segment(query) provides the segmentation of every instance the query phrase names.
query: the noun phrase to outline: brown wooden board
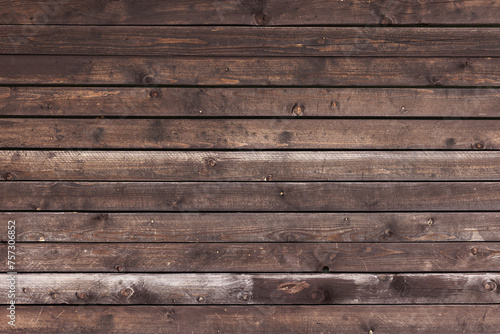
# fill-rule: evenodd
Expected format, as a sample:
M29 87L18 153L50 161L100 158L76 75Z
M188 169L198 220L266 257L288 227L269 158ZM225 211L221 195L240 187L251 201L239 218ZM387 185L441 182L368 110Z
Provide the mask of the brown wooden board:
M189 57L141 57L119 56L47 56L25 55L1 55L0 60L0 85L145 85L234 86L433 86L500 86L500 58L484 57L436 57L432 58L364 57Z
M491 273L471 274L388 274L241 274L19 274L16 281L17 304L195 304L227 304L231 305L244 304L421 304L437 303L450 304L475 303L479 304L498 303L500 299L499 289L500 275ZM9 290L8 274L0 274L0 288L5 291ZM6 304L10 301L6 294L0 297L0 303Z
M420 331L431 334L454 333L496 333L500 325L500 305L475 305L367 305L279 306L131 306L54 306L50 305L36 306L17 306L19 318L16 327L18 333L31 333L58 334L62 332L75 333L115 334L172 333L275 333L325 333L337 331L344 333L407 333ZM7 330L9 324L5 321L0 323L0 330Z
M254 272L258 273L309 272L380 272L475 272L498 271L500 264L500 243L496 242L481 243L447 242L438 243L251 243L111 243L17 243L16 268L17 272L135 272L139 273L152 272ZM7 257L7 244L0 245L0 255ZM1 265L2 271L7 271L7 265L5 260Z
M219 25L316 25L415 24L446 24L450 25L500 24L500 4L485 0L443 2L438 0L420 1L395 0L391 1L376 0L367 2L362 0L346 1L310 0L306 2L298 0L272 0L266 1L244 0L240 1L224 0L211 1L193 0L188 2L181 0L163 0L115 1L85 0L81 1L58 0L47 4L26 0L3 0L2 4L4 9L0 15L0 24L18 24L27 25L26 32L32 34L32 25L52 24L109 25Z
M468 181L477 180L500 181L500 152L494 151L341 151L244 151L239 152L209 151L45 151L2 150L0 154L0 174L4 180L44 180L67 181L75 180L92 181L258 181L264 182L275 181L408 181L445 180Z
M390 117L394 118L415 117L481 117L500 118L500 90L493 88L349 88L165 88L154 87L148 88L105 88L59 87L55 89L51 87L0 87L0 116L87 116L106 117L110 116L171 117L276 117Z
M395 149L402 150L418 149L461 150L500 150L500 120L423 120L401 119L392 120L382 119L185 119L97 119L5 118L0 120L0 147L16 149L44 148L49 149L198 149L307 149L312 150L321 149L350 150L354 149L373 150Z
M294 28L216 27L155 27L67 26L36 26L36 35L29 38L22 38L26 26L5 26L0 26L0 54L34 54L109 55L131 55L144 56L149 55L252 56L339 56L343 57L362 56L452 56L468 57L475 56L500 56L500 28L378 28L374 27L338 28L314 27ZM21 37L14 40L12 35Z
M184 213L75 213L69 212L57 213L46 213L0 212L0 221L7 222L11 220L16 222L16 241L21 242L229 242L379 242L383 243L402 242L423 242L444 241L449 242L472 241L500 241L500 214L492 212L476 213L439 213L435 212L419 213ZM7 241L7 234L0 236L1 241Z
M0 211L108 211L206 211L287 211L291 212L310 211L495 211L500 210L500 182L315 182L311 183L283 182L268 182L264 183L248 182L37 182L27 181L25 182L4 182L0 194Z

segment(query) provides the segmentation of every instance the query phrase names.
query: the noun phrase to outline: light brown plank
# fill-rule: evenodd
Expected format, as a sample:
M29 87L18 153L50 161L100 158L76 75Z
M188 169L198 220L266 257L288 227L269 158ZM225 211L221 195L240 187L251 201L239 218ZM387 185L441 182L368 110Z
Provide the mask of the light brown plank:
M0 221L7 222L11 220L16 222L16 241L22 242L260 242L422 242L445 241L449 242L472 241L500 241L500 214L491 212L483 213L282 213L73 213L47 213L41 212L33 213L13 212L0 214ZM7 241L7 233L0 235L0 241Z
M42 3L26 0L5 0L0 3L5 9L0 16L0 24L27 24L26 32L31 33L37 29L31 25L56 24L92 24L105 25L109 24L128 25L266 25L299 25L393 24L499 24L500 4L485 0L466 1L462 0L454 2L433 0L421 2L397 0L391 1L376 0L368 2L361 0L347 1L310 0L306 2L295 0L272 0L266 1L244 0L240 1L222 0L210 1L192 0L188 2L181 0L163 1L159 0L113 1L83 0L79 1L57 0L47 6Z
M387 306L359 305L327 306L101 306L17 306L18 318L16 326L18 333L31 333L58 334L62 331L71 333L121 334L166 333L275 333L327 333L337 329L345 333L391 333L406 333L420 331L431 334L454 333L496 333L500 325L500 305L407 305ZM10 330L6 320L0 323L0 330Z
M0 87L0 116L112 116L219 117L277 116L288 117L302 116L311 117L500 117L500 90L492 88L463 89L429 88L280 88L127 88L84 88L58 87L57 89L45 87Z
M444 57L432 58L354 57L180 57L82 56L59 56L4 55L0 57L0 84L7 85L23 84L40 85L167 85L178 85L271 86L276 85L287 86L500 86L500 58L464 58L448 58Z
M15 39L11 36L23 36L26 26L16 26L0 25L0 54L91 55L107 55L162 56L174 55L185 56L336 56L344 57L359 56L451 56L469 57L478 56L500 56L500 28L419 28L337 27L267 28L245 27L155 27L77 26L36 26L36 36Z
M16 276L16 304L23 304L183 304L368 304L427 304L431 303L454 304L464 304L468 303L487 304L500 302L497 284L500 280L500 274L485 273L481 274L404 274L386 274L267 274L114 274L20 274ZM8 274L0 274L0 287L4 292L9 290ZM2 305L10 302L6 294L0 297Z
M27 182L4 182L0 194L0 211L123 211L196 211L287 211L291 212L310 211L495 211L500 210L500 182L333 182L294 183L276 182L268 183L242 182L57 182Z
M498 271L500 264L500 242L482 243L444 242L444 243L264 243L143 243L16 243L16 272L134 272L138 273L153 272L204 272L208 273L223 272L289 273L294 272L321 272L326 271L343 273L352 272L453 272ZM7 259L7 244L0 245L0 255ZM5 262L1 264L2 271L7 271Z
M0 120L0 147L15 149L43 148L48 149L111 149L267 149L368 149L373 150L396 149L401 150L422 149L469 150L500 149L500 120L421 120L399 119L395 120L379 119L331 119L327 120L313 119L65 119L7 118Z
M160 151L7 151L0 151L0 173L4 180L37 180L128 181L295 181L365 181L458 180L462 181L481 180L500 180L500 152L486 151L482 152L466 151L415 151L339 152L317 151L311 152L293 151L289 152L275 151L252 152Z

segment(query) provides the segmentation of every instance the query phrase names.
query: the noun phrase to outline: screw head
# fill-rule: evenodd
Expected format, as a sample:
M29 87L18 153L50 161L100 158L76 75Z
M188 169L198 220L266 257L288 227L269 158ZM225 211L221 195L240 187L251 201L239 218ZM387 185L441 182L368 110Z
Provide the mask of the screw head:
M476 247L472 247L470 250L470 253L473 255L477 255L478 253L478 249Z
M157 98L161 96L160 92L157 90L152 90L150 93L150 97L155 98Z
M120 265L116 265L114 268L115 270L121 272L123 269L124 268Z
M434 225L434 221L431 217L427 222L428 227L429 226L433 226Z
M484 143L480 142L478 142L474 144L474 148L477 149L484 149Z
M272 181L273 180L273 176L270 174L268 175L266 175L264 179L266 181Z

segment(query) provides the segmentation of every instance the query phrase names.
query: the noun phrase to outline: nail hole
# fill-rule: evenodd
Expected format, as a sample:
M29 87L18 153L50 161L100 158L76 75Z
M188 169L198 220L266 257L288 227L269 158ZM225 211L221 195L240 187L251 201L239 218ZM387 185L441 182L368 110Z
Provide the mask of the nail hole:
M322 269L322 272L325 273L329 273L330 271L328 266L324 266Z

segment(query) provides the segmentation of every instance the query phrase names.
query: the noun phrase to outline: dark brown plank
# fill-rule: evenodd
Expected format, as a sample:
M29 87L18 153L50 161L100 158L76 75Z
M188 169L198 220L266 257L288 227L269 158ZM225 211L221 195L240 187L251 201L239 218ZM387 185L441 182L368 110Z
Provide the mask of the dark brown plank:
M295 0L272 0L266 1L244 0L240 1L222 0L212 1L192 0L188 2L182 0L156 1L146 0L130 1L109 1L87 0L79 1L57 0L47 6L42 3L26 0L5 0L0 3L4 9L0 17L0 24L27 24L27 34L37 30L31 25L56 24L92 24L105 25L109 24L128 25L209 25L213 24L238 25L292 25L387 24L499 24L500 4L485 0L466 1L462 0L453 2L433 0L422 2L395 0L390 2L379 0L366 2L361 0L347 1L310 0L306 2Z
M454 304L474 303L479 304L488 304L500 302L497 283L500 283L500 275L488 273L475 274L328 274L195 274L43 274L20 274L16 276L16 304L23 304L171 304L376 304L427 304L431 303ZM9 290L8 274L0 274L0 287L4 292ZM1 304L9 304L9 297L5 294L0 297Z
M64 182L4 182L0 194L0 210L5 211L27 210L46 211L159 211L282 211L298 212L305 211L484 211L500 211L500 182L324 182L302 183L268 182L264 183L246 182Z
M481 243L446 242L442 243L233 243L149 243L145 244L131 243L16 243L16 272L186 272L254 272L258 273L303 272L322 272L326 270L333 272L453 272L498 271L500 264L500 242ZM7 259L7 244L0 245L0 255ZM6 260L0 266L6 272Z
M19 151L0 151L0 173L4 180L46 180L69 181L73 180L94 181L259 181L364 181L461 180L470 181L475 180L500 181L500 152L492 151L370 151L315 151L311 152L295 151L286 152L278 151L208 152L202 151Z
M406 88L205 88L107 88L37 87L0 87L0 116L141 116L166 116L197 117L228 116L232 117L247 116L275 116L344 117L500 117L500 90L483 88L471 89L424 88L420 89Z
M150 57L108 56L58 56L2 55L0 59L0 84L7 85L21 84L116 85L214 85L237 86L245 85L266 86L278 85L285 86L472 86L500 86L500 58L448 58L444 57L434 58L349 57L211 57Z
M147 55L164 56L168 55L237 56L411 56L458 56L462 57L485 56L500 56L500 28L379 28L375 27L339 28L314 27L298 28L212 27L153 27L67 26L37 26L36 35L30 38L21 38L13 41L12 35L22 36L26 26L0 26L0 54L7 54L130 55L143 56Z
M500 214L491 212L485 213L300 213L113 213L46 213L42 212L32 213L14 212L12 213L0 213L0 221L8 222L10 220L16 221L16 241L21 242L45 241L50 242L385 242L421 242L444 241L450 242L469 241L500 241ZM0 235L0 241L7 241L7 233Z
M168 333L282 333L327 333L337 329L344 333L390 333L409 333L419 331L431 334L454 333L496 333L500 325L500 305L387 305L375 306L371 305L275 306L51 306L21 306L16 307L18 316L16 327L17 333L31 333L58 334L62 332L73 333L117 334ZM6 320L0 323L0 330L8 332L10 328Z
M373 150L396 149L402 150L415 149L477 150L490 149L500 149L500 120L421 120L399 119L394 120L380 119L194 119L63 119L9 118L0 120L0 144L2 148L22 149L37 148L53 149L82 148L105 149L113 148L120 149L339 149L369 149Z

